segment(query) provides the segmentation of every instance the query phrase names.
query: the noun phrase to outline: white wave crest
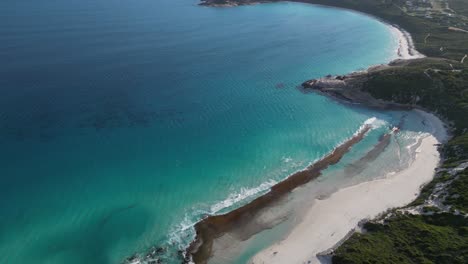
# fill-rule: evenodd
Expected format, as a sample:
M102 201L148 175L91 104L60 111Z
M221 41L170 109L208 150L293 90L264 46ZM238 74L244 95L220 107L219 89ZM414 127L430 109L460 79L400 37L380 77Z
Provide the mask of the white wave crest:
M242 201L250 197L258 194L265 191L269 190L272 186L276 184L277 182L273 180L270 180L263 183L259 186L254 188L242 188L239 192L230 194L226 199L215 204L211 206L211 214L214 214L224 209L232 206L237 203Z
M204 216L209 215L214 215L227 208L229 208L247 199L258 195L270 190L271 187L278 183L272 179L271 179L262 183L258 186L253 188L242 188L237 192L231 193L227 198L212 205L211 205L209 210L200 210L192 211L186 214L182 222L177 225L173 226L172 231L169 235L169 243L173 245L177 245L180 250L186 248L195 237L194 225ZM387 124L387 122L374 117L373 117L366 120L356 133L357 134L361 132L366 126L371 126L371 129L376 129ZM282 162L289 163L294 160L289 157L282 157ZM292 162L292 167L302 166L303 162ZM322 158L318 158L308 165L313 164ZM342 141L338 146L342 144Z
M372 129L376 129L386 125L388 124L385 120L379 119L376 117L372 117L368 119L364 122L364 126L365 125L371 126Z
M372 130L377 129L388 124L385 120L378 119L377 117L371 117L364 121L364 122L359 128L353 135L353 136L357 136L359 134L365 129L370 126L371 131ZM350 139L348 138L338 144L338 146L341 145L348 140Z
M184 218L179 224L175 225L170 229L168 241L170 245L174 245L181 249L186 248L195 237L195 232L194 227L198 220L193 219L193 216L200 214L203 214L203 212L192 212L192 214L186 213Z
M195 237L194 225L204 216L209 215L213 215L242 201L248 198L269 190L273 186L278 182L273 180L269 180L254 188L243 188L238 192L230 194L226 199L211 206L209 212L201 209L194 210L186 213L184 219L179 223L170 229L168 243L176 246L180 249L185 249Z

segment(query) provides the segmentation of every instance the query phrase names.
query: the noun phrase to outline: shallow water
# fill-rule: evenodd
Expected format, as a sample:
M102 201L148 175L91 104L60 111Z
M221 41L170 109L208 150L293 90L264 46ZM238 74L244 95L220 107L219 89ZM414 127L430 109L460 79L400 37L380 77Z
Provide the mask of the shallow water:
M287 236L294 226L301 222L304 216L317 200L325 199L340 189L368 181L387 177L410 166L414 159L421 139L429 135L434 129L425 116L415 111L408 112L389 112L395 117L405 121L399 123L401 130L395 133L391 131L391 124L381 119L371 118L365 122L372 124L373 128L362 141L357 143L343 158L340 162L327 168L319 178L297 188L289 195L280 199L257 212L251 212L248 219L243 218L239 226L225 233L219 238L215 239L211 257L209 263L250 263L249 259L261 250L274 243L280 241ZM249 233L256 234L248 237L244 236L247 229ZM389 136L388 141L380 137L385 134ZM388 142L388 144L381 144L376 142Z
M329 74L342 74L388 61L394 56L397 42L385 25L369 17L348 11L295 3L283 3L231 8L199 8L196 1L180 0L135 1L73 0L39 2L30 0L5 0L0 3L1 36L0 53L3 62L0 66L0 143L3 150L0 154L0 263L118 263L135 252L144 252L153 245L171 243L175 244L165 256L169 261L176 260L176 248L185 246L192 238L191 224L206 214L222 212L238 206L268 190L269 186L324 155L355 132L367 118L375 116L392 124L397 124L402 113L379 113L364 109L346 107L314 93L303 94L296 87L304 80ZM372 133L349 156L355 159L378 139L383 129Z

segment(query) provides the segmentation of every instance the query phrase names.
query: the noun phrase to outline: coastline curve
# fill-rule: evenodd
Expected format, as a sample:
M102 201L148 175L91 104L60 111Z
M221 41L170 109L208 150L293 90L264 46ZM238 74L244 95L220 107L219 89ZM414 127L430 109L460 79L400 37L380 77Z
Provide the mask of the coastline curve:
M412 201L417 195L421 187L432 179L434 172L440 161L439 153L436 145L441 143L440 138L448 138L443 123L436 117L432 115L433 119L437 123L436 127L441 127L444 131L438 131L442 136L429 135L421 141L418 150L423 151L424 155L418 154L412 165L419 164L417 167L423 176L412 180L405 190L403 198L395 200L383 199L381 205L371 206L371 211L367 211L362 215L354 216L352 220L331 240L332 244L324 243L325 247L315 252L304 250L286 250L282 247L282 252L291 252L283 258L276 258L279 252L278 245L284 246L295 231L302 235L311 233L307 233L301 225L310 226L310 222L304 221L299 224L287 238L260 252L251 259L250 263L282 263L286 260L291 263L291 256L302 256L296 262L301 263L305 261L305 263L319 262L315 255L331 248L348 236L363 219L373 218L387 209L405 205ZM224 217L255 202L263 197L270 196L270 192L259 197L247 205L222 216L211 216L202 220L195 225L197 236L186 251L185 262L206 263L210 256L214 235L209 229L214 229L219 232L219 228L213 228L214 218ZM398 42L397 59L383 65L370 67L365 71L357 74L364 74L371 70L389 65L396 62L424 58L425 56L417 51L412 38L410 34L399 26L388 22L378 17L357 10L302 1L290 1L319 5L327 7L344 9L370 16L387 25ZM376 189L382 190L379 186L379 182L384 186L393 182L401 188L401 177L415 171L415 166L411 166L402 172L398 173L399 177L395 176L363 183L343 189L335 193L330 197L320 202L317 206L343 196L343 194L355 189L366 188L370 185L377 185ZM200 5L216 7L229 7L264 3L279 2L277 1L224 1L223 5L210 0L204 0ZM413 105L388 104L384 109L414 109ZM432 166L427 166L425 171L420 171L421 161ZM305 219L309 219L312 215L316 216L316 212L308 211ZM341 100L339 93L331 96ZM206 237L209 232L212 238ZM286 181L295 175L290 175ZM300 253L306 254L305 258ZM299 242L305 243L304 239ZM395 183L400 182L400 186ZM276 185L282 185L282 182ZM334 231L331 236L335 235Z

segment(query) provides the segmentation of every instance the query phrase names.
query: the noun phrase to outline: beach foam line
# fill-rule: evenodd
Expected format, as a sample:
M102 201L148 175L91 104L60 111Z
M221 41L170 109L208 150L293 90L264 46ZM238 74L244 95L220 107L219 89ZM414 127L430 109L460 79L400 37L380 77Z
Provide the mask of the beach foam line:
M168 244L174 245L179 249L184 249L189 246L189 242L187 242L187 237L191 237L194 238L195 234L194 227L200 220L195 220L197 216L206 215L215 215L224 210L258 195L261 195L268 191L270 191L271 187L278 183L277 181L270 179L260 184L259 186L251 188L242 188L238 191L229 194L227 198L211 205L209 210L206 209L194 208L185 214L184 219L179 223L171 228L168 237ZM371 117L364 121L363 123L353 135L356 136L368 127L372 130L389 124L385 121L375 117ZM326 154L310 163L309 163L308 167L327 156ZM283 157L281 161L288 163L293 160L289 157ZM348 138L337 144L336 148L343 144L352 138ZM304 170L303 168L292 173L292 175Z
M168 236L168 243L171 245L176 245L180 249L184 249L189 246L189 242L186 241L188 236L193 238L193 228L198 221L193 219L198 216L203 215L213 215L242 202L251 199L256 196L260 195L270 190L271 187L278 183L277 181L270 179L260 184L259 186L251 188L242 188L238 191L231 193L227 198L212 205L211 205L209 210L197 208L194 208L185 214L184 219L178 224L173 226Z
M368 132L378 126L377 118L371 118L364 123L353 136L335 148L332 152L310 165L305 169L297 172L291 175L284 180L272 186L270 191L258 197L249 203L225 214L208 216L199 222L195 224L196 235L195 239L186 250L187 257L186 262L207 263L208 259L212 256L212 249L216 239L231 231L244 225L253 219L258 212L272 205L286 195L296 188L311 181L321 175L321 172L329 166L338 163L345 154L350 150L352 146L361 141ZM249 230L248 236L243 239L247 239L253 235L263 230L261 227L259 230Z
M229 195L226 199L215 204L211 206L210 214L216 214L223 210L232 206L249 198L258 194L269 190L273 186L278 183L274 180L271 179L265 182L264 182L257 187L251 188L243 188L238 192L233 193Z
M377 129L388 124L385 120L379 119L375 117L371 117L365 121L363 126L369 125L372 129ZM361 129L363 128L362 126Z

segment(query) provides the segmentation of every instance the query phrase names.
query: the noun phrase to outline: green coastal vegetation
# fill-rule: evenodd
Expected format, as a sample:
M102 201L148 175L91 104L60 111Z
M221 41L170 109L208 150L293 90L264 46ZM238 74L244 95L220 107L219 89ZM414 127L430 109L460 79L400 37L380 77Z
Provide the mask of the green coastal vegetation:
M398 214L386 220L385 224L381 224L370 222L365 224L364 227L368 232L364 234L356 233L344 244L339 249L337 255L334 256L333 263L343 264L348 263L428 263L451 264L459 264L468 263L468 220L462 216L458 216L448 213L441 213L426 216L418 215L410 215Z
M468 263L468 169L463 166L468 160L468 65L445 58L427 58L407 62L401 66L393 66L386 69L369 73L362 89L378 99L422 107L438 114L451 124L453 138L440 149L444 160L433 181L424 187L419 198L405 208L400 208L383 215L378 219L366 223L363 227L366 232L355 234L335 251L332 263ZM419 209L420 215L408 214L408 209Z
M364 232L354 234L335 251L332 259L334 263L468 263L468 107L468 1L464 0L296 0L296 1L351 9L369 14L402 28L411 34L417 50L427 56L427 58L395 63L384 69L368 73L361 89L378 99L420 107L435 113L444 119L451 127L452 138L440 148L443 158L443 162L437 172L433 181L424 187L419 197L407 207L391 210L377 219L367 222L363 227ZM246 4L256 2L275 2L276 0L257 1L253 0L211 0L204 4L229 5ZM419 214L408 213L417 210Z

